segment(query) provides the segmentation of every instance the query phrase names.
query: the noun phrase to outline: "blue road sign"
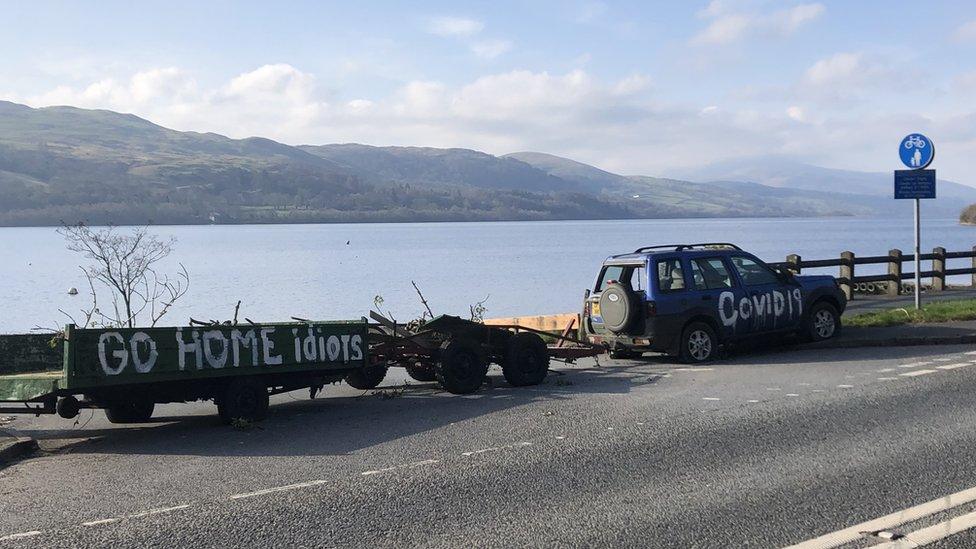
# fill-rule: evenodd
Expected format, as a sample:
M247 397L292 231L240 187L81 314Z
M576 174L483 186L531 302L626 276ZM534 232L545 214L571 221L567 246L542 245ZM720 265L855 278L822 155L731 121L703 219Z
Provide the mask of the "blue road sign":
M894 170L894 199L932 199L936 198L936 170L932 169L915 169L911 170Z
M913 169L922 169L927 167L931 163L934 158L934 145L928 138L921 134L913 133L905 137L902 141L899 147L899 152L900 158L904 165Z

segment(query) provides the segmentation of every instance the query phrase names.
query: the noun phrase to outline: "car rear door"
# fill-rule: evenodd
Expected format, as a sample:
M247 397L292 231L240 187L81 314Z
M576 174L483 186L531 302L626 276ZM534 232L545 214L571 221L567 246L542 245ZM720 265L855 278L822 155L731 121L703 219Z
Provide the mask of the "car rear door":
M740 316L747 317L751 333L763 333L793 329L799 324L802 305L798 289L788 283L771 268L759 259L747 254L732 254L729 258L736 274L749 299L748 303L740 307Z
M612 282L620 282L630 287L642 302L646 299L645 289L647 284L645 262L631 262L629 263L617 263L604 265L596 280L593 289L587 297L584 309L584 322L588 324L588 332L597 335L614 335L605 327L600 308L600 298L604 289Z

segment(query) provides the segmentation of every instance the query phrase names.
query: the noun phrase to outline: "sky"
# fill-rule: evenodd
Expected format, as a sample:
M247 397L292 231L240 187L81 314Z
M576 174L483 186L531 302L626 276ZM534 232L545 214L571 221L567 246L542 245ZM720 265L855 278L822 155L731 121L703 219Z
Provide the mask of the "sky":
M68 105L132 113L177 130L212 131L236 138L263 136L291 144L353 143L472 148L495 154L530 150L562 155L623 174L666 175L725 160L774 155L830 167L880 172L898 168L897 146L906 133L923 132L936 143L938 176L976 185L976 2L715 0L651 2L550 1L430 2L229 1L51 2L7 2L0 28L0 98L33 106Z

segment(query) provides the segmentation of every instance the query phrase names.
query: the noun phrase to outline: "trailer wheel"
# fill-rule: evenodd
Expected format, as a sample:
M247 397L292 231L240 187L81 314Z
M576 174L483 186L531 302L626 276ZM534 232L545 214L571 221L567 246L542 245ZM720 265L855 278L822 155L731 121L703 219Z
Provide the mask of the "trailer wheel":
M505 379L511 386L521 386L536 385L542 382L547 375L550 359L547 346L543 340L536 334L528 332L523 332L514 335L508 343L502 367Z
M428 368L412 366L405 367L408 376L417 381L422 382L432 382L437 380L436 371L432 368Z
M115 424L144 423L150 420L154 411L155 403L149 400L134 400L128 401L110 403L105 409L105 413L107 418L110 422Z
M265 385L252 379L244 378L238 378L233 380L225 387L217 401L218 413L222 422L230 425L235 419L254 422L264 420L267 414L269 403L269 394Z
M373 389L380 385L386 376L388 368L382 365L374 365L354 370L345 377L345 382L354 388L361 390L368 390Z
M482 358L475 346L462 340L448 340L440 346L440 358L436 367L436 379L444 389L455 394L470 394L479 389L484 382L488 368L488 362Z

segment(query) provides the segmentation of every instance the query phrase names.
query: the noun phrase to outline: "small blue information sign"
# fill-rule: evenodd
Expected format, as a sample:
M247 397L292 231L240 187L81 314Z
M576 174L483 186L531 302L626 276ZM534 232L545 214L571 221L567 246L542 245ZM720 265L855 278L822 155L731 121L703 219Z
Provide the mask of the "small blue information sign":
M894 170L894 199L932 199L936 198L936 170L932 169L915 169L911 170Z

